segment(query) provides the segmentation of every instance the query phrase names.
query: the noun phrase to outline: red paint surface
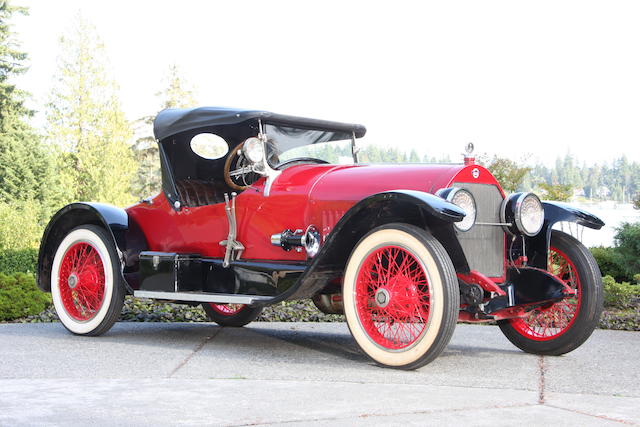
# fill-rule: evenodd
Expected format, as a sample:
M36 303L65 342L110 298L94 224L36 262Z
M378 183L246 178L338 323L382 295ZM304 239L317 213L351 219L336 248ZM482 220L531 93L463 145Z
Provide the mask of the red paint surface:
M249 259L288 260L306 260L306 253L293 251L286 252L270 244L270 236L286 229L304 229L313 223L325 237L345 212L357 202L370 195L383 191L404 189L424 191L434 193L439 189L448 187L454 182L469 182L499 185L490 172L480 165L432 165L404 164L400 165L300 165L291 167L283 171L272 184L269 196L264 196L265 178L261 179L249 189L239 194L236 200L236 209L238 228L238 239L246 248L242 258ZM143 229L151 250L170 252L190 252L212 257L222 257L225 249L218 243L227 238L228 226L223 203L174 211L162 193L153 199L153 204L142 203L126 209ZM474 168L478 171L477 178L472 177Z

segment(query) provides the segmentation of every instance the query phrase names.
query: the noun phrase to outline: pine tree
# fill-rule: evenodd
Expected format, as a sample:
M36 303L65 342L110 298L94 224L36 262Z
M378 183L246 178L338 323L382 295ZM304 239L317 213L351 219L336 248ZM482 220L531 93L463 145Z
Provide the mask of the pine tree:
M50 158L38 137L27 121L32 114L24 105L27 94L12 83L11 78L27 71L24 63L27 58L26 53L21 51L8 22L14 13L27 14L26 8L10 6L8 2L0 0L0 202L32 200L45 201L49 186L48 179L50 175Z
M160 192L161 180L159 156L157 144L152 134L152 126L155 115L140 118L137 122L138 133L144 135L136 139L134 147L134 155L138 163L138 171L132 183L133 193L140 198L147 197ZM197 106L193 92L181 76L178 66L174 64L170 66L165 82L166 88L155 94L160 100L161 109L172 108L185 108Z
M16 14L27 14L26 8L12 6L6 1L0 0L0 248L18 249L37 245L41 235L41 231L53 208L50 198L52 187L52 157L29 123L29 119L32 113L25 105L27 93L17 88L11 79L27 70L25 63L28 55L22 51L11 30L10 20Z
M129 144L132 137L132 130L121 109L117 94L118 87L108 74L108 63L104 47L94 27L79 14L71 31L60 39L61 52L58 58L58 66L51 98L47 108L47 138L60 148L58 179L62 188L67 190L58 197L68 200L100 201L124 206L134 200L130 192L132 178L136 167Z

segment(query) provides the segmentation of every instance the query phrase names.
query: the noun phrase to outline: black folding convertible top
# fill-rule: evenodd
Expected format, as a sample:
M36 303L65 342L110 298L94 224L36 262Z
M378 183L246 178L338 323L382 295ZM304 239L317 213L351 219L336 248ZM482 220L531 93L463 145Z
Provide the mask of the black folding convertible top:
M267 111L234 109L219 107L199 107L188 109L166 109L158 113L154 121L154 134L157 140L161 140L185 131L212 126L237 124L251 120L261 119L264 123L277 124L308 129L329 130L350 133L354 132L357 138L363 137L367 129L361 125L306 118L272 113Z

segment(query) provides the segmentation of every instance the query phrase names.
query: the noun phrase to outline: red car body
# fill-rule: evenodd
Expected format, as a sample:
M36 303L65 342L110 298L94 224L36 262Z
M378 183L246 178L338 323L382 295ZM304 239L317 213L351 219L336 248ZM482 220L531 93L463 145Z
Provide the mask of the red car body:
M161 193L125 209L97 203L71 203L54 215L43 235L38 264L38 286L51 293L63 325L76 334L97 335L106 332L117 319L125 294L202 305L211 319L222 326L241 326L256 318L263 307L289 299L310 298L325 313L344 313L353 336L362 350L380 365L412 369L426 364L438 355L449 341L457 319L473 322L498 321L504 334L520 349L539 354L563 354L582 344L594 328L602 306L602 285L598 268L589 252L575 239L551 229L563 220L598 229L604 225L597 217L568 205L540 201L533 193L506 194L490 171L475 162L470 149L462 164L358 165L356 139L365 135L364 126L279 115L261 111L208 108L161 111L153 127L158 141L163 185ZM349 138L354 164L328 164L318 153L317 147ZM222 138L225 154L214 154L213 146L200 153L198 146L215 136Z
M481 183L496 186L503 193L499 184L490 172L480 165L299 165L286 169L274 183L268 196L264 195L265 177L252 184L253 188L238 195L236 202L239 232L245 246L244 259L303 261L308 258L304 252L289 251L285 252L271 244L268 237L285 229L305 229L308 224L317 224L321 230L322 237L326 238L343 215L359 201L377 193L399 189L423 191L433 193L440 189L450 187L453 182ZM184 208L178 211L173 209L164 194L160 192L151 203L140 203L126 209L127 214L143 227L149 250L164 252L194 252L210 257L223 257L224 248L217 243L227 238L227 224L223 203L205 206ZM473 169L480 172L476 179L472 175Z

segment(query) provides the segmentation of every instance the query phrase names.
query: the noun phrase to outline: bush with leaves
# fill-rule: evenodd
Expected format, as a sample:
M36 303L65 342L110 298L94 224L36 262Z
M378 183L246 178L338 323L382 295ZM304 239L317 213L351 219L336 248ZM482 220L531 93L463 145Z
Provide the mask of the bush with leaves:
M612 276L615 280L620 281L628 280L626 273L620 263L620 258L617 253L616 248L612 247L592 247L590 250L600 268L602 276Z
M640 287L636 285L632 285L627 282L616 282L614 278L610 276L605 276L603 279L605 302L605 307L610 308L625 309L632 308L635 303L637 303L640 298Z
M11 275L7 275L0 273L0 321L8 321L32 315L37 315L51 305L51 299L50 295L39 290L36 285L33 275L18 273Z
M4 203L0 202L0 248L17 250L21 249L38 247L42 236L43 228L39 222L39 213L40 207L38 203L34 201L12 201L14 202ZM0 264L0 271L2 269Z
M38 253L38 249L28 248L29 249L14 250L12 249L0 250L0 273L3 273L7 275L11 275L17 273L28 273L33 274L36 272Z
M640 222L636 223L623 223L620 227L616 228L616 235L614 236L617 256L619 257L619 264L626 275L624 281L632 281L635 274L640 273Z

